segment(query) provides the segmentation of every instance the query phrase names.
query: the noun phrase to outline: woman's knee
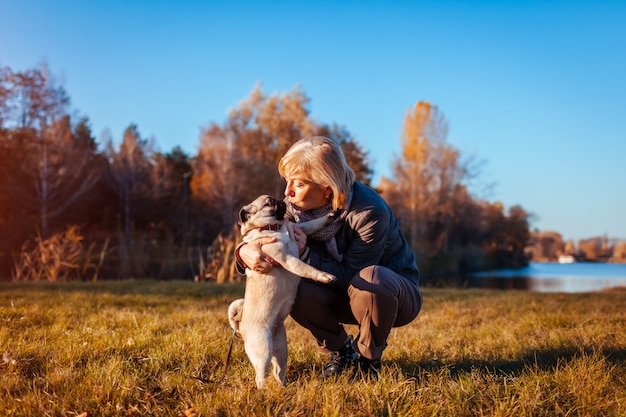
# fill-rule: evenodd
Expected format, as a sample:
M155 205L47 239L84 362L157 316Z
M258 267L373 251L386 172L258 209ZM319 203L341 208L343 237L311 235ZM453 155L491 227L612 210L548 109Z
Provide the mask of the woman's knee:
M350 295L352 310L360 310L359 306L369 308L375 304L377 310L386 311L386 316L393 317L394 327L404 325L415 319L421 308L421 295L417 286L406 278L385 267L377 266L370 266L362 270L353 277L348 291Z
M398 279L403 279L388 268L376 265L372 265L365 268L355 275L350 282L350 286L357 290L369 292L369 293L393 296L397 295L399 290Z

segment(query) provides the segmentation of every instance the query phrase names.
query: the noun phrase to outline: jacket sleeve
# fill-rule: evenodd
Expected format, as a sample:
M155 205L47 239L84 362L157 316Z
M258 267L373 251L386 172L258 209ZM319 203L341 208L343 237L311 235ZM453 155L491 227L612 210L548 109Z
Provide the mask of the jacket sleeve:
M239 249L247 242L240 242L234 250L235 256L236 269L240 274L245 275L245 272L246 266L242 259L240 258L239 253Z
M345 230L340 231L342 240L343 258L341 262L336 260L326 252L324 245L319 242L315 242L311 246L310 264L337 277L337 281L333 285L347 289L350 279L359 271L368 266L380 264L389 232L390 214L385 206L372 205L357 212L349 213L346 219Z

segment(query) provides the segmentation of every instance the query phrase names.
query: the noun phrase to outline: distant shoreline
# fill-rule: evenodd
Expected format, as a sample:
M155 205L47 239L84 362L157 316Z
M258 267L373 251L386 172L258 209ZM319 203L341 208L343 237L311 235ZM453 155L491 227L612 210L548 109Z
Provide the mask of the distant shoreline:
M573 263L609 263L622 264L626 264L626 259L618 259L598 260L580 259L576 259ZM558 258L544 258L540 259L531 259L530 262L541 263L562 263L564 262L559 262Z

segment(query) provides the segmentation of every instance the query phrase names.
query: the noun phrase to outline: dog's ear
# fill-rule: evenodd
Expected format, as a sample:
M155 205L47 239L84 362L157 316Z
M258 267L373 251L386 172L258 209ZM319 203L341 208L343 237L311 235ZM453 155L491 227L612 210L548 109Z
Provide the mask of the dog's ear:
M285 216L287 208L286 204L284 201L276 200L276 204L275 215L277 220L283 220Z
M248 206L245 206L240 210L239 215L239 225L241 225L247 222L249 215L248 211L247 210Z
M239 213L239 225L241 225L247 222L253 214L254 215L258 211L257 207L253 204L249 204L244 206L243 206Z

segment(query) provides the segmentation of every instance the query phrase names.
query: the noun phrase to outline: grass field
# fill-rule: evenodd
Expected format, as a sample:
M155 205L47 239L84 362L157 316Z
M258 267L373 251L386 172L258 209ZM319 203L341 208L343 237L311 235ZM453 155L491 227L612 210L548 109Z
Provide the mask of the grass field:
M424 310L414 323L391 332L379 382L353 379L346 375L329 382L319 376L326 358L318 352L310 335L288 318L289 353L288 386L281 389L272 379L264 391L254 389L254 374L245 354L241 340L235 340L231 365L223 381L224 360L231 336L226 317L227 304L244 293L242 285L221 285L186 282L125 281L100 283L40 284L0 284L0 416L372 416L626 416L626 291L585 294L541 294L524 292L451 289L426 289Z

